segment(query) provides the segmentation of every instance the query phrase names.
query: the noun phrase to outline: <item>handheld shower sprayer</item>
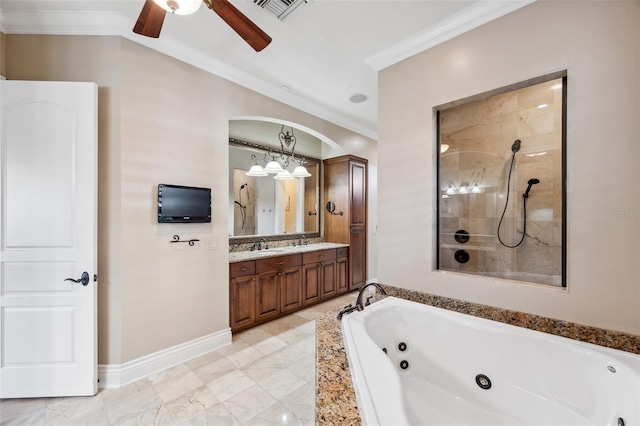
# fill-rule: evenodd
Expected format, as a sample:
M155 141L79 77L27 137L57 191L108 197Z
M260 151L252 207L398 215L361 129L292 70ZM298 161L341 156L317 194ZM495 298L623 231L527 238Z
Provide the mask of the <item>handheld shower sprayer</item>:
M540 180L536 178L533 178L528 181L528 186L526 190L523 194L522 197L526 199L529 195L529 193L533 185L536 184L540 183Z
M513 143L511 147L512 155L507 179L506 198L505 205L497 229L497 237L499 241L504 247L511 248L517 248L523 243L526 236L527 220L527 209L526 202L530 191L533 185L540 183L540 180L536 178L529 179L527 188L523 195L523 227L522 236L520 240L517 244L513 245L506 244L502 239L500 233L501 228L507 209L509 201L510 187L512 175L516 154L521 148L521 140L517 139Z

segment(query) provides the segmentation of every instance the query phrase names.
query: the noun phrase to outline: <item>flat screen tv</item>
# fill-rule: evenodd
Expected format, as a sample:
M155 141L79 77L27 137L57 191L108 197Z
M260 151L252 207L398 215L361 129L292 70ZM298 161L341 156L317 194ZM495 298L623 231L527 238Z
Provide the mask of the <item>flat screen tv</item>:
M163 184L158 184L158 223L207 223L211 222L211 188L206 188L192 187Z

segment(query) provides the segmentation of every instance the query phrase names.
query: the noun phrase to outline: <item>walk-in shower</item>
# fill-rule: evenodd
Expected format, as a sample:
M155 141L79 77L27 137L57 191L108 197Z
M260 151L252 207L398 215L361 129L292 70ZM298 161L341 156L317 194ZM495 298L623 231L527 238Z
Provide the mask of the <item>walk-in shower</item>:
M560 286L566 286L565 269L566 236L565 193L565 157L566 73L562 72L437 107L438 138L437 269L509 280Z

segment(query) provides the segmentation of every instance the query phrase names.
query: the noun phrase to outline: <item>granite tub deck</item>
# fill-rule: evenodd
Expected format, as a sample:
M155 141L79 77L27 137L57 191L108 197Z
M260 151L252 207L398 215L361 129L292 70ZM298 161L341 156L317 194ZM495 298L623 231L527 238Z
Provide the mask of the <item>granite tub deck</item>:
M341 307L317 317L316 358L316 425L360 425L361 421L342 336L341 324L336 317ZM450 310L560 336L636 354L640 354L640 336L592 327L468 302L383 285L388 295ZM354 294L354 300L358 294Z

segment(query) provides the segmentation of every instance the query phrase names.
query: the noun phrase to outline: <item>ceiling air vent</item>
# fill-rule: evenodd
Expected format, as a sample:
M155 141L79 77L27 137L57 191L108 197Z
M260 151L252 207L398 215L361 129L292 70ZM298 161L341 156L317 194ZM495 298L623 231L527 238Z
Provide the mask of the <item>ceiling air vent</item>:
M300 5L307 2L307 0L252 0L255 4L268 11L275 15L278 19L283 20Z

